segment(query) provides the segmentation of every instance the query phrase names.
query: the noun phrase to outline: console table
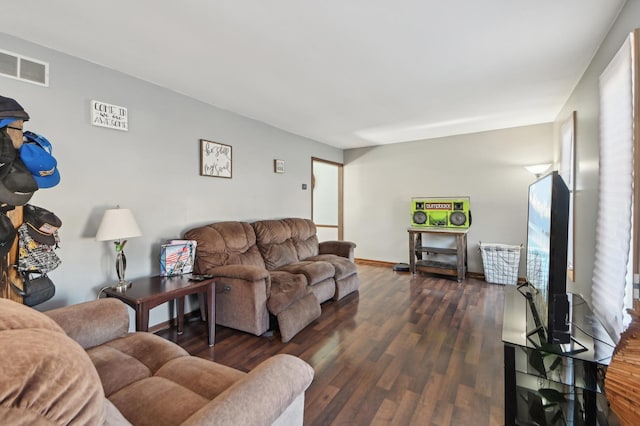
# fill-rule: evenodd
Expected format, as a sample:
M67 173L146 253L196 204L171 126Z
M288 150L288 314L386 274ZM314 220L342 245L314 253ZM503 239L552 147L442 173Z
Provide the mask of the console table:
M467 270L467 237L468 229L430 228L408 227L409 239L409 247L410 269L411 273L415 275L418 269L423 271L452 276L456 276L458 283L465 279ZM446 248L434 246L424 246L423 241L422 234L442 235L450 237L455 240L455 248ZM455 256L455 262L444 261L440 261L432 259L423 259L424 255L430 254Z
M214 346L215 318L215 283L213 279L191 280L191 274L174 276L159 276L147 277L134 280L129 288L123 291L119 291L114 288L108 288L104 290L105 296L118 298L135 310L136 318L136 331L148 331L149 325L149 311L156 306L177 299L177 325L178 333L182 333L184 321L184 297L191 294L199 294L206 293L206 317L208 328L208 346Z
M607 366L611 360L615 344L583 299L578 295L570 293L572 343L546 346L543 351L536 335L526 336L536 328L526 297L514 286L505 286L502 339L504 347L505 425L536 424L608 425L610 417L616 417L609 410L604 393L604 377Z

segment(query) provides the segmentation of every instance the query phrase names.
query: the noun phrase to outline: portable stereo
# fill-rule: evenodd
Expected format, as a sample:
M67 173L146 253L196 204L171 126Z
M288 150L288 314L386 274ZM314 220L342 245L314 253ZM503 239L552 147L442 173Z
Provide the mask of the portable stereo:
M468 228L471 224L470 197L442 198L420 198L414 197L411 201L411 224L415 227L461 228Z

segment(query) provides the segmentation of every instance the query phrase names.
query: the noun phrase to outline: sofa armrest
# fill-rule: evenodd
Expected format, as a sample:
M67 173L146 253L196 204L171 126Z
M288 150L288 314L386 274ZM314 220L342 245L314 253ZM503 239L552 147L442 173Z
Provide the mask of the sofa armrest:
M247 265L236 264L232 265L228 265L220 266L209 270L205 273L211 275L215 278L223 277L230 278L239 279L247 281L258 281L268 279L269 275L269 271L264 268L253 265Z
M120 300L113 298L105 298L50 310L44 313L58 323L67 334L86 349L99 345L124 335L129 331L129 317L126 305Z
M347 258L353 262L354 260L354 251L356 244L352 242L348 241L324 241L319 243L319 254L334 254L343 257Z
M209 403L191 416L183 425L193 426L198 425L270 425L307 389L313 379L314 371L306 362L294 356L285 354L280 354L272 357L263 362L250 372L243 378L231 386Z

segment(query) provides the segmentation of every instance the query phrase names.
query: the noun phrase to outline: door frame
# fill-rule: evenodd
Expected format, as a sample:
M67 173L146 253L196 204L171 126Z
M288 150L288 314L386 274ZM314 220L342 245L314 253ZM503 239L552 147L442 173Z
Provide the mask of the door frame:
M343 240L343 167L343 163L340 163L322 159L317 157L311 157L311 218L315 221L313 217L314 197L315 180L314 175L314 161L336 166L338 169L338 186L337 190L338 202L338 225L326 225L315 223L316 227L321 228L337 228L338 232L338 239Z

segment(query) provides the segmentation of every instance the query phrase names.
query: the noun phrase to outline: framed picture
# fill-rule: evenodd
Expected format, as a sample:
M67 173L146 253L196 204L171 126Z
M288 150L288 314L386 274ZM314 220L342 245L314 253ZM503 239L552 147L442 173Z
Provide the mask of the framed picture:
M232 146L201 139L200 142L200 175L205 176L219 177L228 178L232 178Z
M274 162L274 172L277 173L284 173L285 171L285 161L283 160L275 159Z

